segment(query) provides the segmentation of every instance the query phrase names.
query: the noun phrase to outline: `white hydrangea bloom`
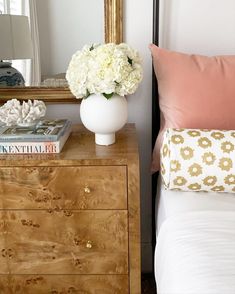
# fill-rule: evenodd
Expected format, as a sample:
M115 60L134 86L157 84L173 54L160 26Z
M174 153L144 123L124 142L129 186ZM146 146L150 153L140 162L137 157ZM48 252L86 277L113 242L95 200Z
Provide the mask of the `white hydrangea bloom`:
M78 51L73 55L68 67L66 74L66 78L68 82L71 92L79 99L84 98L94 93L108 95L117 94L123 96L134 93L136 90L143 77L143 74L140 56L136 50L134 50L124 43L116 45L117 44L109 43L108 44L88 46L84 46L81 51Z

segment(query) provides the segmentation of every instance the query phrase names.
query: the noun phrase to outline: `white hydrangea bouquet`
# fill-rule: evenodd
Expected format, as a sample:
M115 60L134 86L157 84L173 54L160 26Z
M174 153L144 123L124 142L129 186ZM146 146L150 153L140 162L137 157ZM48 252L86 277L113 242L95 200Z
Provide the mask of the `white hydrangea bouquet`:
M100 45L96 44L91 46L86 45L80 50L73 55L68 67L66 74L66 78L68 82L71 92L79 99L86 98L92 94L103 94L108 99L112 97L115 94L122 96L134 93L142 79L143 73L140 56L137 51L131 48L125 43L118 44L110 43Z

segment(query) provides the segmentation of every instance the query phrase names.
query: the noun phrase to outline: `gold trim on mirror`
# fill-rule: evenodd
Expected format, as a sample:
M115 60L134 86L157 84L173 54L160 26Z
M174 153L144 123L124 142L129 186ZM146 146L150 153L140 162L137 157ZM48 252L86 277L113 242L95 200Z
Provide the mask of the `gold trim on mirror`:
M0 88L0 103L4 103L8 100L15 98L19 100L25 100L32 99L30 100L36 99L41 100L45 102L62 103L76 103L80 101L79 99L76 99L68 88L60 87L55 87L51 88L47 87L30 87L16 88L12 88L8 87L10 88Z
M74 97L68 88L59 87L57 88L37 87L1 88L0 86L0 104L4 103L8 100L15 98L21 100L36 99L41 100L45 102L56 103L80 103L81 100ZM105 43L113 42L117 44L123 42L123 0L104 0L104 11L105 9L104 18L104 29L105 33L104 39Z
M105 0L105 42L108 43L116 43L118 44L123 42L123 0Z

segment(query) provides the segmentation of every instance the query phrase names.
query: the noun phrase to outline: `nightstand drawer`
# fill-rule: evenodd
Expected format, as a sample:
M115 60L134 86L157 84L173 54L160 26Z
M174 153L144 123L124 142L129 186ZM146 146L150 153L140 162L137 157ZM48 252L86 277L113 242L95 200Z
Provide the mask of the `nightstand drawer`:
M0 200L0 208L11 209L45 209L49 208L78 209L127 209L127 193L126 170L126 166L75 166L73 167L16 167L12 168L8 167L0 169L0 195L5 195Z
M24 211L16 210L14 211L2 211L0 214L0 231L2 238L0 244L0 264L1 262L0 274L6 274L8 271L13 274L121 274L128 274L128 236L127 211L123 210L119 211L111 210L93 210L81 211L64 210L58 211L32 210Z
M128 294L128 275L109 275L111 276L103 275L47 275L5 275L0 277L0 285L1 293L8 294L16 293L16 288L18 294L34 294L46 294L44 293L53 294L59 294L64 293L77 294L81 293L92 294L102 293L111 294Z

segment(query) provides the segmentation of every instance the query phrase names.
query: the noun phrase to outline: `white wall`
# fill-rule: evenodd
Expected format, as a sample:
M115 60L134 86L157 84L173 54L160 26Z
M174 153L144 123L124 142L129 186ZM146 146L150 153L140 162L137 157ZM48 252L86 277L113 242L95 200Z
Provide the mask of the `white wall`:
M151 161L151 137L152 131L151 127L152 99L152 61L148 46L152 41L152 25L153 5L152 0L126 0L124 8L124 40L130 45L139 50L143 60L144 74L144 78L139 88L135 94L128 97L129 115L129 121L137 123L136 124L138 134L140 154L141 176L141 212L142 256L142 271L151 271L152 263L152 249L151 245L152 233L152 206L151 183L150 163Z
M161 0L161 32L160 36L161 42L161 46L169 49L193 53L210 55L219 54L235 54L235 0Z

